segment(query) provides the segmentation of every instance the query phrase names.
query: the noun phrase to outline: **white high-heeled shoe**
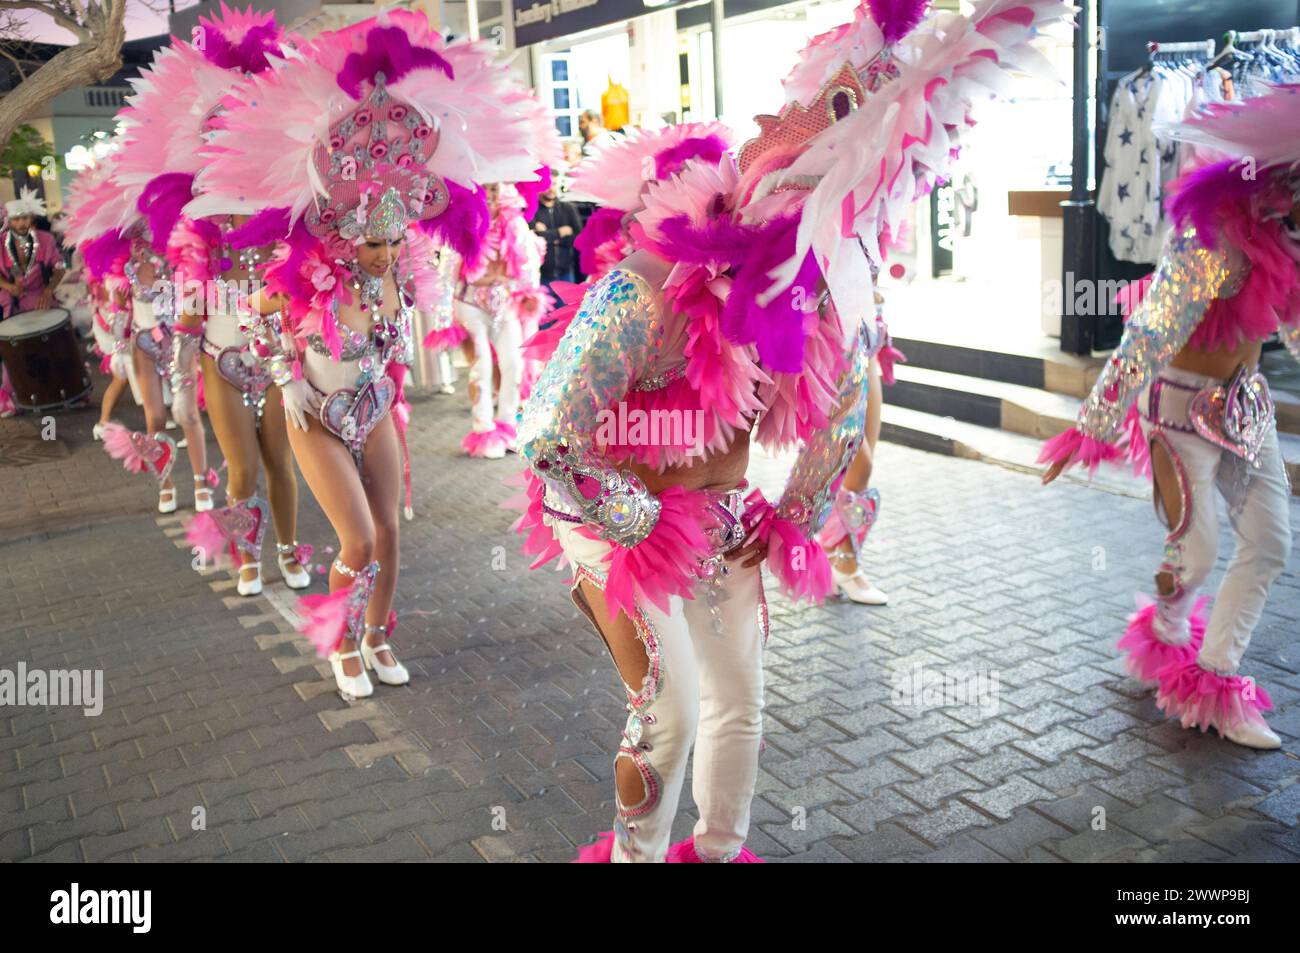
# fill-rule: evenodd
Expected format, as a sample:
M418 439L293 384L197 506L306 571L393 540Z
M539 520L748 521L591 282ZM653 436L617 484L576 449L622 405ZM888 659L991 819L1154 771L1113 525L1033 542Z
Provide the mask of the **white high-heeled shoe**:
M309 572L300 563L298 569L294 571L289 568L290 564L296 562L294 555L298 545L296 541L291 544L277 544L277 560L280 571L288 588L296 590L307 588L312 581Z
M164 514L168 514L176 511L177 507L176 492L175 486L168 488L160 488L159 493L158 511Z
M410 676L408 671L396 658L387 642L372 647L363 640L360 647L362 658L366 668L374 671L381 682L390 685L404 685L409 683ZM396 664L392 666L385 665L378 658L379 653L388 651ZM372 633L385 631L382 627L366 625L366 633L367 637Z
M211 511L214 507L212 492L206 483L206 479L202 477L194 477L195 487L194 486L195 499L195 511L199 513ZM203 494L202 498L199 494Z
M263 590L263 584L261 576L261 565L258 561L245 563L240 566L237 581L237 591L240 596L252 596L260 594ZM244 572L247 568L257 570L252 580L245 580Z
M349 676L344 673L343 662L348 659L361 657L361 653L355 651L347 653L340 653L336 650L328 656L338 689L343 695L355 698L365 698L373 694L373 687L366 673L364 664L360 675L355 676Z
M888 604L888 596L873 584L868 581L860 569L851 574L842 573L832 565L832 577L836 590L852 601L859 604L877 606L882 606Z
M1221 736L1240 745L1254 749L1263 750L1275 750L1281 747L1281 738L1261 719L1248 721L1243 724L1228 728L1216 726Z

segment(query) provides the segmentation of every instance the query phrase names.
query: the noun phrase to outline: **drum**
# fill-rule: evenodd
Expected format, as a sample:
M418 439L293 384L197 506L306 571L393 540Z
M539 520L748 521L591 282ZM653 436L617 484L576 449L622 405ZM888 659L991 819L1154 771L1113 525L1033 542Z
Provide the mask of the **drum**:
M8 372L16 403L20 408L37 412L67 406L90 394L92 382L67 311L62 309L21 312L0 322L0 358Z

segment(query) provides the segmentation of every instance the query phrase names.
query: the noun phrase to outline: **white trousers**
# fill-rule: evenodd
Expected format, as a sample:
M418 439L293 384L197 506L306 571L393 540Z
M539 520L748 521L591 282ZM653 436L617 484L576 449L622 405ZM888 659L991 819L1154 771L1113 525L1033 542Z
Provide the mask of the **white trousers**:
M455 304L455 316L470 334L474 342L476 357L475 366L469 370L479 384L478 398L472 410L474 431L483 432L491 429L494 418L514 426L520 400L520 388L522 376L522 330L518 320L511 314L492 315L477 306L458 300ZM493 346L501 374L499 404L493 414Z
M1215 379L1177 369L1166 369L1138 400L1144 436L1169 454L1178 478L1182 514L1178 525L1169 529L1161 571L1173 576L1174 588L1170 594L1157 594L1157 625L1166 642L1187 642L1187 622L1199 588L1205 583L1216 561L1219 536L1218 495L1225 499L1236 548L1214 602L1198 661L1201 667L1224 676L1236 673L1261 615L1270 586L1285 567L1292 546L1289 519L1290 489L1274 425L1270 426L1260 451L1258 468L1196 433L1188 418L1187 403L1197 390L1218 383ZM1155 492L1157 514L1166 521L1158 486Z
M694 848L701 859L726 861L738 854L747 836L757 773L763 702L762 651L767 622L760 567L742 568L736 561L711 596L701 582L692 601L672 596L667 614L652 605L639 606L633 623L650 664L643 686L626 685L628 718L616 758L633 762L644 784L644 798L626 805L616 790L614 862L661 862L667 853L690 750L694 744L693 795L700 814L694 829ZM582 536L570 522L554 521L553 527L579 580L603 586L605 556L611 544ZM574 601L596 623L575 582Z

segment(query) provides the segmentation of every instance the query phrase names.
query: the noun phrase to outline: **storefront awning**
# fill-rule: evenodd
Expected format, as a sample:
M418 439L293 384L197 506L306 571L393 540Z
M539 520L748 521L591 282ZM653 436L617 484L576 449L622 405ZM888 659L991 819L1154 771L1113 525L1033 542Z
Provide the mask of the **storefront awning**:
M642 16L654 12L680 6L693 0L511 0L516 48L579 33L583 31Z

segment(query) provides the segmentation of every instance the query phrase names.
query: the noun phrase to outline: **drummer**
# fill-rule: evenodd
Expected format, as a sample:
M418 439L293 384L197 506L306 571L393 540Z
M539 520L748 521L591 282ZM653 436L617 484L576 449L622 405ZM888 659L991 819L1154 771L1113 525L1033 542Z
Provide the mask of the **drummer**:
M45 202L31 189L23 187L18 198L6 203L7 222L0 234L0 320L22 312L48 309L53 306L54 292L64 275L63 263L52 234L35 227L35 218L46 216ZM16 411L7 368L0 379L0 416L12 416Z

